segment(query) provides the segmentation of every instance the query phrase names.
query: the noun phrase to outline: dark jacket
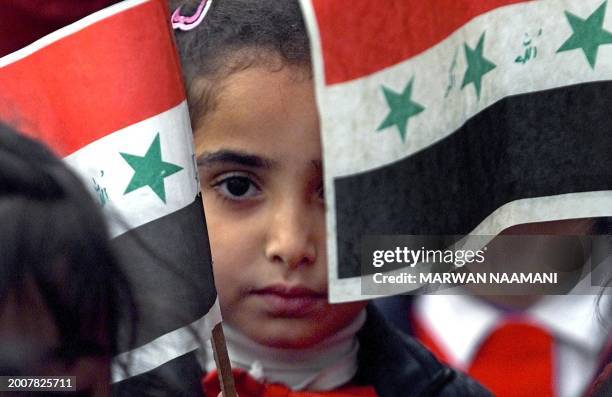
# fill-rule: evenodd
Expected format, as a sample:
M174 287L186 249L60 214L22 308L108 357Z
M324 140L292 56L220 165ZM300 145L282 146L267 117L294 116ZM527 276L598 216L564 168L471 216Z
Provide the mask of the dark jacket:
M361 385L372 385L380 397L414 397L436 396L445 397L470 396L491 396L492 394L466 375L442 364L424 347L414 339L400 332L385 319L371 303L367 309L368 314L366 322L358 334L360 345L358 357L359 368L354 382Z

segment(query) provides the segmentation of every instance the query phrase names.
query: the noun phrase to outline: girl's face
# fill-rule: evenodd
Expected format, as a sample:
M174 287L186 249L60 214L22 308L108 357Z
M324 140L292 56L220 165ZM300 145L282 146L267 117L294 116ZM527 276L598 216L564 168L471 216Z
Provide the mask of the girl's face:
M313 83L305 70L297 67L285 67L276 72L262 66L250 68L231 75L222 82L214 110L208 114L195 132L195 141L216 282L224 320L257 342L271 347L298 348L313 345L348 324L364 306L363 302L335 305L327 303L327 278L325 234L325 205L323 195L322 158L318 116L315 104Z

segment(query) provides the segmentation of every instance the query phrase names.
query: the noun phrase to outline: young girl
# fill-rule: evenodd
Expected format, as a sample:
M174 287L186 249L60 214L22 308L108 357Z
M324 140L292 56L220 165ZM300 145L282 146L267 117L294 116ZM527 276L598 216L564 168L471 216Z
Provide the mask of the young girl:
M218 292L224 319L227 342L240 396L296 396L295 391L305 391L303 396L356 396L487 395L486 391L470 379L442 365L417 343L396 333L364 302L329 305L327 298L327 281L325 219L320 131L314 93L308 39L297 1L271 0L211 0L200 2L174 2L173 7L182 6L173 15L185 75ZM207 397L219 393L211 351L205 357L206 376L203 383Z

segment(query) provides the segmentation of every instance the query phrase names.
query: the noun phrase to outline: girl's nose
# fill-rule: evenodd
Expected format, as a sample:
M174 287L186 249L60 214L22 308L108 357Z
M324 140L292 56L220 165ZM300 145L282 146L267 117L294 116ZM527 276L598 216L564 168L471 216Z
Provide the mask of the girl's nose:
M265 248L265 255L272 262L281 263L290 268L294 268L315 263L317 254L315 227L319 214L306 203L302 203L297 200L286 199L271 209L269 227L267 234L267 240Z

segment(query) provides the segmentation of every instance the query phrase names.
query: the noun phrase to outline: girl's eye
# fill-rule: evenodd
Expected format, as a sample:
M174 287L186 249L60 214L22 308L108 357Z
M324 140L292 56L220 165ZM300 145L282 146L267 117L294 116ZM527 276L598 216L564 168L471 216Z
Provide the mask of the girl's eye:
M251 179L245 176L240 176L234 175L223 178L213 185L221 195L228 199L237 200L244 200L256 196L260 190Z

